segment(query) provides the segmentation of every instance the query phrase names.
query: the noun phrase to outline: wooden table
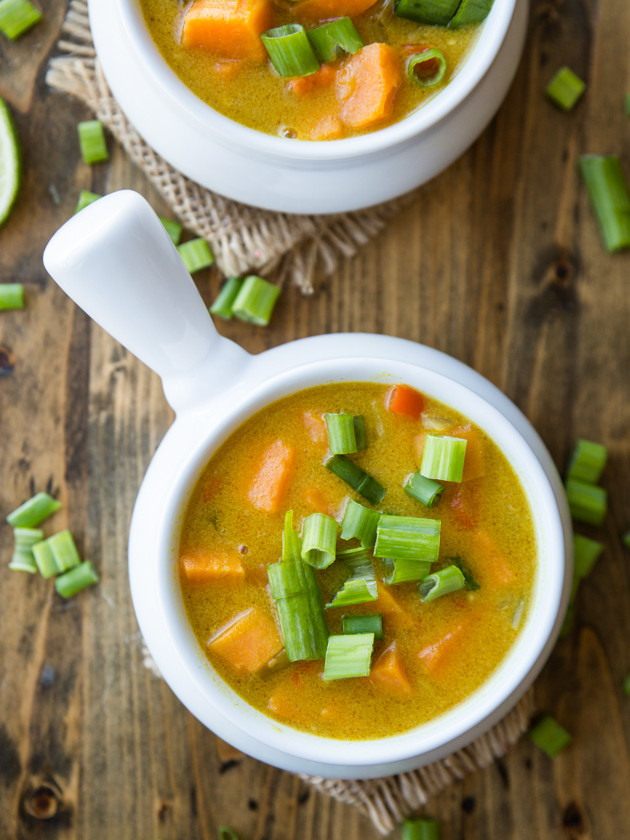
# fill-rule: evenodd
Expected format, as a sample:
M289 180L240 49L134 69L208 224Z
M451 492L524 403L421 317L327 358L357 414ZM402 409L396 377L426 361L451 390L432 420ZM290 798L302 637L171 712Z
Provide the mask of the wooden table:
M230 323L223 331L253 353L301 336L338 331L376 331L422 341L470 364L504 390L532 420L561 467L578 435L601 441L611 449L604 482L610 493L610 514L598 535L607 542L605 554L578 596L578 626L557 647L537 686L538 705L556 716L574 736L573 746L552 763L526 739L503 761L453 787L433 802L429 810L443 822L442 840L618 839L630 837L630 703L619 687L630 666L630 557L618 537L630 524L630 254L606 256L575 167L581 152L621 153L630 173L630 120L623 115L622 98L630 89L630 4L625 0L537 0L533 5L526 56L504 107L476 145L446 173L422 190L420 199L355 259L342 265L311 300L287 289L268 330ZM126 186L140 189L160 212L167 211L140 173L115 149L109 164L90 168L79 161L75 124L88 116L80 104L46 89L43 76L64 12L64 0L43 3L46 21L18 44L0 43L0 93L13 107L24 152L24 183L14 215L0 232L0 282L24 281L29 298L26 311L0 314L0 429L0 511L6 512L37 489L58 493L65 506L55 525L69 526L102 575L100 586L64 604L48 582L0 569L0 839L177 840L215 838L217 825L230 824L244 840L376 840L376 830L350 808L313 794L290 775L234 754L187 713L163 682L144 666L142 643L130 603L126 567L126 543L132 503L150 457L172 419L156 377L81 313L45 275L40 258L47 239L72 212L80 189L103 192ZM566 63L589 82L586 98L571 115L555 110L540 93L552 73ZM203 296L209 301L219 288L218 273L198 276ZM11 558L11 529L0 526L0 556Z

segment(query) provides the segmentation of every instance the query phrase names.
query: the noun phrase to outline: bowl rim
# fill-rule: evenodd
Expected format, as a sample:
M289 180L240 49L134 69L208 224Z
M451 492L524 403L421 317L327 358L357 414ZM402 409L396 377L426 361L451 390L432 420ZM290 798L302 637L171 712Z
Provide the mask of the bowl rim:
M164 59L151 37L145 24L139 0L115 0L124 30L161 95L167 98L185 120L194 122L206 134L225 145L236 145L265 156L281 158L286 162L345 160L386 153L388 149L411 142L421 133L430 131L457 108L470 94L485 76L500 50L513 18L518 0L497 0L483 24L477 40L463 64L447 86L424 105L394 124L361 136L330 141L309 141L277 137L240 124L218 112L205 103L184 84Z

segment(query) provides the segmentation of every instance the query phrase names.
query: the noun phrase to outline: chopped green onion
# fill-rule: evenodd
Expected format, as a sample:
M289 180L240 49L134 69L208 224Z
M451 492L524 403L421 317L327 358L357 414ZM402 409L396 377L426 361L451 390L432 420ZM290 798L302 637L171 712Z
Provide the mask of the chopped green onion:
M567 481L565 486L567 498L571 515L574 520L598 526L603 523L607 509L607 493L603 488L572 479Z
M210 248L206 240L202 238L196 238L177 246L178 252L186 268L191 274L208 267L213 264L214 258Z
M407 582L423 580L431 571L431 562L426 560L421 560L409 558L397 559L392 560L385 557L385 563L388 568L388 575L384 578L384 582L389 585L394 585Z
M469 24L482 22L488 15L492 7L494 0L462 0L457 11L449 25L452 28L458 28Z
M374 640L374 633L361 633L363 634L340 635L330 635L326 652L323 679L327 681L338 679L369 676L370 671Z
M416 21L420 23L446 25L450 23L460 4L460 0L395 0L394 5L394 12L396 16Z
M354 54L364 46L364 42L349 17L342 17L320 26L307 32L308 38L323 62L329 62L344 54Z
M103 126L100 120L90 120L88 121L80 122L77 127L82 157L86 164L92 164L108 160L108 153L104 133Z
M158 217L166 230L174 245L176 246L180 243L183 227L179 222L162 216Z
M361 545L365 548L374 546L376 539L376 531L381 514L377 511L371 510L350 499L347 504L341 525L342 529L341 534L341 539L348 540L355 538L361 540Z
M37 572L38 570L31 548L25 547L20 547L16 546L9 567L11 570L18 571L22 571L33 574Z
M408 59L406 67L408 77L416 84L422 87L433 87L440 83L444 78L447 68L447 62L441 50L434 48L429 48L413 55Z
M269 322L275 305L281 291L279 287L254 274L245 279L233 303L233 315L239 319L260 326L267 326Z
M590 197L593 208L599 221L606 249L612 252L630 247L630 193L619 158L614 156L583 155L580 159L580 169Z
M11 40L15 40L31 28L42 19L42 13L37 9L27 0L0 0L0 31Z
M455 565L451 565L429 575L420 583L418 587L421 599L424 603L428 603L440 597L465 588L465 580L462 571Z
M16 547L29 549L34 545L43 540L44 534L42 530L38 529L18 527L14 529L14 536Z
M91 561L87 560L67 571L56 578L55 583L55 587L59 595L65 598L69 598L86 588L97 583L99 579Z
M364 451L367 447L367 435L364 415L354 415L354 427L357 449L357 451Z
M62 507L61 503L46 493L39 493L21 505L6 517L6 521L15 528L32 528L39 524Z
M403 821L402 828L402 840L440 840L439 824L435 819L407 819Z
M61 572L66 571L80 564L81 560L72 535L69 530L64 530L52 536L46 541L51 550L57 566Z
M343 633L347 635L367 633L373 633L376 640L383 640L384 636L383 629L382 614L374 614L370 615L344 615L342 619Z
M302 538L302 560L314 568L323 569L331 565L335 559L335 551L338 528L338 524L333 517L322 513L313 513L304 520Z
M551 716L544 716L529 732L529 736L532 741L551 758L555 758L571 741L571 737L567 731Z
M329 449L332 454L355 454L358 450L355 431L354 415L346 413L339 413L337 414L326 414L325 417L327 428Z
M465 584L465 589L469 591L476 591L480 589L480 587L467 565L458 557L450 557L450 562L460 570L464 578Z
M441 524L439 520L388 515L382 515L377 528L377 538L374 551L376 557L398 560L405 559L432 563L437 561L439 552Z
M427 478L445 481L458 482L462 481L466 450L468 440L445 435L426 434L420 473Z
M57 562L47 539L34 545L31 549L38 569L43 578L48 578L58 574L62 571Z
M622 536L622 541L624 545L626 548L630 549L630 530L627 530Z
M408 479L403 486L404 491L428 508L432 508L444 490L444 486L424 476L418 471Z
M0 310L12 310L24 308L24 289L23 284L17 283L5 283L0 285Z
M265 32L260 36L275 69L282 77L297 77L309 75L317 71L320 67L320 63L307 36L305 29L301 24L292 23L274 28Z
M301 559L302 541L297 531L293 529L293 511L287 511L285 515L285 523L282 536L282 555L281 559L284 561Z
M626 695L630 696L630 674L625 677L625 678L623 682L623 690Z
M220 826L218 829L218 840L239 840L237 834L230 828L226 826Z
M604 445L583 439L579 439L571 456L567 471L567 479L574 479L591 484L595 484L599 481L607 460L607 449Z
M79 212L90 204L102 197L102 195L98 194L88 191L83 190L80 194L75 208L74 213L75 214Z
M569 67L564 66L558 70L546 87L545 92L548 98L561 109L568 111L572 109L584 92L586 85Z
M575 533L573 536L574 554L574 566L571 599L571 603L575 598L580 584L583 579L589 575L602 552L604 547L602 543Z
M233 305L244 282L244 279L239 277L230 277L224 284L214 302L210 308L210 313L218 316L226 320L230 320L233 316Z
M630 116L630 94L625 95L624 104L624 108L626 116Z
M338 554L336 558L350 569L350 575L341 588L335 595L331 603L327 604L327 608L353 605L377 600L378 596L376 579L373 564L365 548L356 548Z
M379 505L385 494L386 490L378 481L368 474L353 462L343 455L335 455L326 462L326 467L352 487L357 492L374 505Z

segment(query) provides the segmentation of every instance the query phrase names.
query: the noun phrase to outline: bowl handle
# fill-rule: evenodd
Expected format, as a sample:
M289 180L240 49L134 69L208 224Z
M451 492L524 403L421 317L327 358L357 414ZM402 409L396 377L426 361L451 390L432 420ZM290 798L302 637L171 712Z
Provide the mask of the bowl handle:
M191 407L234 383L239 367L244 366L251 357L237 345L219 335L192 279L158 217L144 198L134 191L122 190L105 196L82 210L63 225L47 244L43 259L45 268L62 289L91 317L161 377L167 399L176 411Z

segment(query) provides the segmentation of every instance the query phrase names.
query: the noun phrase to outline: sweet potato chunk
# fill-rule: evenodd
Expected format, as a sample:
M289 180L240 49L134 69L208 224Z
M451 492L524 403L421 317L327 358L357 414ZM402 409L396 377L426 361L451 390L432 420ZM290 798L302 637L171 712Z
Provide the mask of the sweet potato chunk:
M258 509L270 513L278 512L287 491L288 485L293 473L296 455L295 448L278 439L266 449L263 455L258 468L248 491L248 500Z
M340 115L343 122L352 129L366 130L392 117L395 97L402 80L402 72L399 59L392 47L382 43L372 43L365 46L346 60L338 72L336 84L336 93L340 106Z
M182 571L187 580L197 584L210 583L218 581L243 581L245 572L238 554L225 551L206 551L200 550L193 552L185 552L181 558Z
M331 18L337 18L345 16L352 17L356 16L364 12L374 4L377 0L302 0L295 8L296 12L299 16L300 20L304 19L313 20L321 20Z
M206 49L226 58L237 59L248 59L261 62L267 58L267 54L259 35L273 25L271 0L194 0L184 19L181 40L183 46L188 49L198 47Z
M208 642L208 648L236 671L255 673L263 667L283 649L283 643L274 620L256 607L252 607L241 613Z

